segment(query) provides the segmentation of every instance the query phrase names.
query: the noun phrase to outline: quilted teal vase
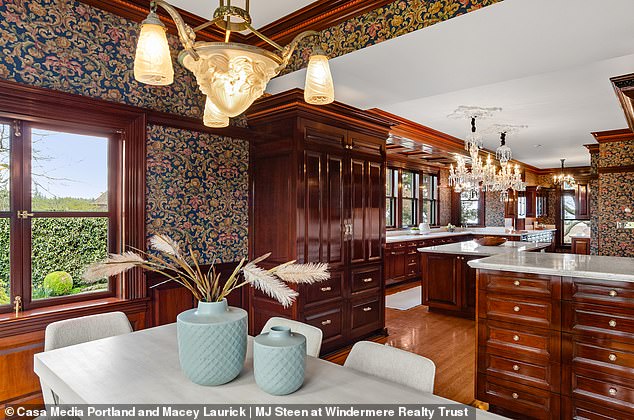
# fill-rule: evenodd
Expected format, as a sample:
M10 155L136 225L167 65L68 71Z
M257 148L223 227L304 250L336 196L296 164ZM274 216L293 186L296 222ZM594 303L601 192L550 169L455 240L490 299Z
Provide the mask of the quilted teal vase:
M253 347L254 367L254 374L257 385L264 391L273 395L286 395L294 392L300 388L304 381L306 348L306 338L302 334L291 332L289 327L273 326L269 332L261 334L254 339Z
M200 385L210 386L225 384L238 376L244 366L247 344L247 312L242 309L228 306L226 299L220 302L199 302L198 307L181 313L177 317L177 329L179 358L182 371L193 382Z

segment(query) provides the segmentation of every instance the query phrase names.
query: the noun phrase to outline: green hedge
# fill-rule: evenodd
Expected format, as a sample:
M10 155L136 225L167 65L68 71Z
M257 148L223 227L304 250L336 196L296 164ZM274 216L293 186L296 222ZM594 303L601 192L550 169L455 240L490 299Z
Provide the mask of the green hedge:
M32 223L32 280L34 297L46 297L43 287L43 281L47 274L57 271L64 271L69 273L73 280L73 289L70 293L79 293L87 289L95 289L94 285L87 285L80 279L86 265L92 262L104 259L107 255L108 220L104 218L33 218ZM8 290L9 268L9 221L5 219L0 222L0 289ZM2 292L0 292L0 299L4 298Z

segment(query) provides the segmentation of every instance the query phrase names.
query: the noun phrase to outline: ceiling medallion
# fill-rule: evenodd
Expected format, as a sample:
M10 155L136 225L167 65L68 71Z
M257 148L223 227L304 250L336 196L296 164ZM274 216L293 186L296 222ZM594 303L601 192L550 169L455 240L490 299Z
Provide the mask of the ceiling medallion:
M158 5L166 10L175 23L183 49L178 56L179 63L194 73L199 87L206 99L203 123L211 127L227 127L230 118L240 115L259 97L263 94L269 81L287 66L295 49L302 40L309 37L319 37L316 31L305 31L296 36L289 45L282 47L259 32L251 25L252 20L249 14L249 0L245 0L245 8L231 6L231 0L220 0L220 4L213 14L213 19L194 28L186 24L176 9L164 0L151 1L149 15L142 23L134 61L134 76L137 81L155 86L168 85L173 82L174 72L166 34L166 29L156 13ZM334 87L327 56L318 46L310 56L307 70L304 94L305 101L316 106L334 102ZM230 42L231 31L249 30L278 51L272 52L252 45ZM195 42L196 32L213 25L225 31L225 42Z

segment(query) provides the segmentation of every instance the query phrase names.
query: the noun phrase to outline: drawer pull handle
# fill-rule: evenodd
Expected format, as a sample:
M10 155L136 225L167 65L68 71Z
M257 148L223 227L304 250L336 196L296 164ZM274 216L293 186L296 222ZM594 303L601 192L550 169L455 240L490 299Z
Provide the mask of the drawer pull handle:
M617 292L616 290L610 290L609 292L609 296L612 297L616 297L618 293Z
M609 326L612 327L616 327L617 324L615 320L610 320L608 323Z
M368 312L372 310L372 308L370 307L367 307L363 308L364 313L365 312Z
M322 325L327 326L325 325L329 325L333 322L329 319L326 320L321 322Z
M513 392L512 394L512 398L514 399L518 399L519 397L519 395L517 393Z
M332 290L333 289L329 286L325 287L321 287L321 289L319 289L323 292L327 292Z
M519 371L520 369L519 365L516 364L512 366L512 369L515 371Z
M610 396L615 396L617 393L617 389L612 387L612 388L609 389L608 392Z
M521 340L520 339L519 335L514 335L513 338L513 340L517 342L517 341Z
M616 354L610 353L608 357L609 360L613 362L617 360L617 358Z
M366 278L362 280L364 283L369 283L373 281L373 278Z
M513 310L516 312L519 312L520 311L520 307L518 306L514 306Z
M516 280L513 282L514 286L520 286L520 281L518 280Z

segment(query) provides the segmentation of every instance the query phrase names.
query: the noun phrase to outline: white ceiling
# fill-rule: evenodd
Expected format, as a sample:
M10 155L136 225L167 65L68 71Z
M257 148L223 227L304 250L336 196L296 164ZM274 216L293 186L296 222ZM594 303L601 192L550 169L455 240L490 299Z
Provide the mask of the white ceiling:
M569 166L589 165L589 156L583 145L595 141L589 132L628 127L609 80L610 77L634 72L634 0L506 0L500 3L450 20L331 60L337 100L363 109L376 107L461 138L467 133L470 122L446 118L459 105L504 108L495 118L477 123L481 132L494 123L528 125L526 129L506 139L517 159L541 168L558 167L560 158L566 158ZM301 70L270 81L267 91L277 93L295 87L303 87L305 71ZM485 135L485 147L495 149L499 143L497 134Z
M249 11L252 18L254 28L258 29L314 2L316 0L250 0L250 4ZM219 0L168 0L168 3L206 19L211 19L214 11L219 5ZM232 0L231 5L243 8L245 7L245 0Z

